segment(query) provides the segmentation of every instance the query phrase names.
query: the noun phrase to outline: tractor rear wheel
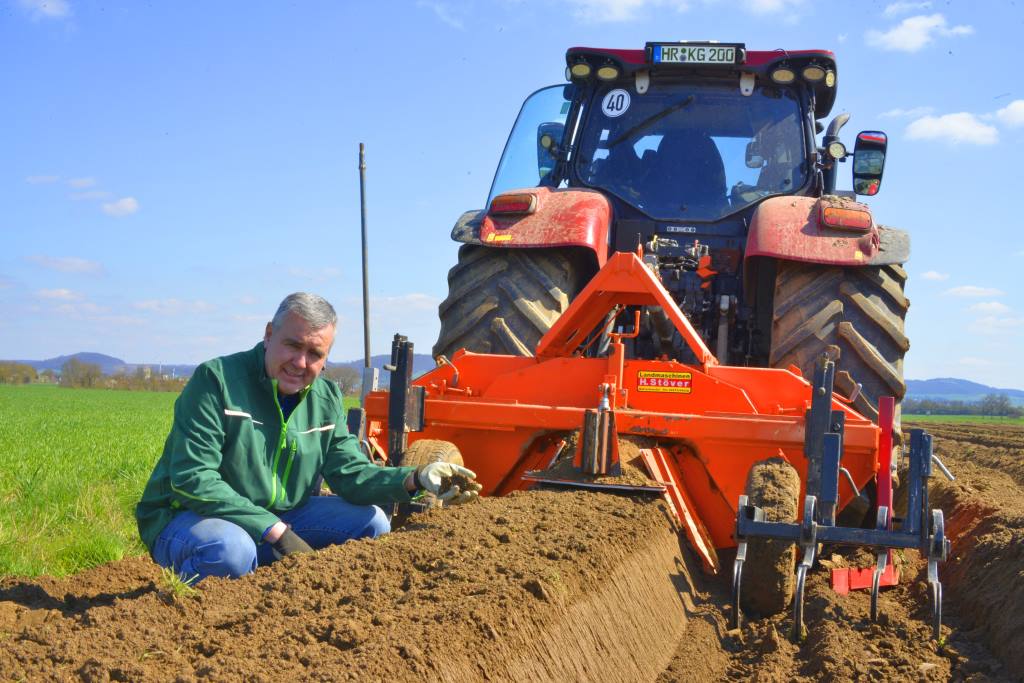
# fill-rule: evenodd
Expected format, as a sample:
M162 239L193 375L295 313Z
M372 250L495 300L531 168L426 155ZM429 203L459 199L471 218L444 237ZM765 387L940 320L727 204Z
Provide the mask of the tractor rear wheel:
M458 263L448 272L449 294L439 307L441 331L433 350L434 356L449 356L462 347L472 352L532 356L540 339L567 308L584 283L581 264L572 251L565 249L500 249L475 245L464 245L460 248Z
M795 580L794 571L796 545L789 541L760 538L753 538L748 541L746 560L742 572L741 604L744 611L764 617L779 613L787 608L793 597ZM780 458L771 458L754 464L749 471L746 488L749 503L765 511L765 521L794 523L797 519L800 485L799 475L789 463Z
M777 265L774 294L771 346L769 365L782 368L796 364L807 378L812 377L815 361L825 352L837 363L835 390L847 396L852 395L858 382L862 385L853 407L864 416L878 422L878 398L885 395L894 396L897 402L894 443L900 442L899 403L907 391L903 373L903 358L910 345L904 330L904 322L909 303L903 292L908 274L898 265L855 267L839 267L780 260Z

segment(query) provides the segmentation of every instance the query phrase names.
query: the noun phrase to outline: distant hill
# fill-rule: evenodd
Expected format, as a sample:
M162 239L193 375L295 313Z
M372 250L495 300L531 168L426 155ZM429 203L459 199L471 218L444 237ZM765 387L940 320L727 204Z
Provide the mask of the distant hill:
M60 356L43 360L17 360L12 362L27 364L35 368L38 373L44 370L51 370L59 373L64 364L73 358L83 363L97 364L104 375L111 375L121 373L132 373L139 367L149 367L160 373L178 377L189 377L197 366L193 364L127 363L122 359L95 352L79 352L74 354Z
M907 380L907 393L906 398L972 402L977 401L989 394L1004 394L1016 404L1024 404L1024 391L1016 389L1008 389L996 388L967 380L954 378L938 378L926 380Z
M433 369L436 365L432 357L428 354L423 354L413 353L413 377L418 376L429 370ZM371 366L381 369L381 377L382 381L386 382L389 374L382 370L384 365L390 363L390 354L371 355ZM328 367L352 367L361 372L364 365L363 359L349 361L337 363L328 362Z

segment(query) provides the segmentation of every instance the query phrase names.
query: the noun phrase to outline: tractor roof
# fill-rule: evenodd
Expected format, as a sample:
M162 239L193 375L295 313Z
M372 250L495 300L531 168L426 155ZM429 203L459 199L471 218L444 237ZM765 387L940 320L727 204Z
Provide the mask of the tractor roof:
M613 65L618 68L618 78L635 76L636 72L673 73L702 76L739 75L744 72L753 74L767 82L772 82L772 74L781 68L790 71L798 80L807 67L817 66L825 77L807 83L815 93L815 118L822 118L828 115L835 101L837 80L837 71L834 52L824 50L808 50L788 51L780 49L769 51L748 51L742 44L696 42L648 43L645 49L613 49L582 47L571 47L566 54L567 65L570 69L575 65L586 61L596 70L606 65ZM735 59L733 63L660 62L654 55L669 46L684 48L735 48Z

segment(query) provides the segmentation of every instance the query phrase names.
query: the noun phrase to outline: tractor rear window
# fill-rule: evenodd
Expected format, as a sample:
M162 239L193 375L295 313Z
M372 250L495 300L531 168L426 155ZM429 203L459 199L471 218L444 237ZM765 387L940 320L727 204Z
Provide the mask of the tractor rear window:
M800 104L789 90L773 87L760 87L750 96L743 96L736 85L652 83L646 94L613 86L595 94L579 137L576 171L582 184L612 193L654 219L713 221L771 195L792 193L804 185L809 175Z

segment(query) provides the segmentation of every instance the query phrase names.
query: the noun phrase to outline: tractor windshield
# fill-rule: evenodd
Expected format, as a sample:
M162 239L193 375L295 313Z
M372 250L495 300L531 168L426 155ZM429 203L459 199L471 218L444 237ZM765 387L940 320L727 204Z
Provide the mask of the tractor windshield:
M581 184L611 193L654 219L713 221L768 196L793 192L804 185L808 177L808 161L799 100L788 88L758 86L750 96L743 96L736 84L687 83L652 83L645 95L613 84L595 92L579 133L575 169Z

